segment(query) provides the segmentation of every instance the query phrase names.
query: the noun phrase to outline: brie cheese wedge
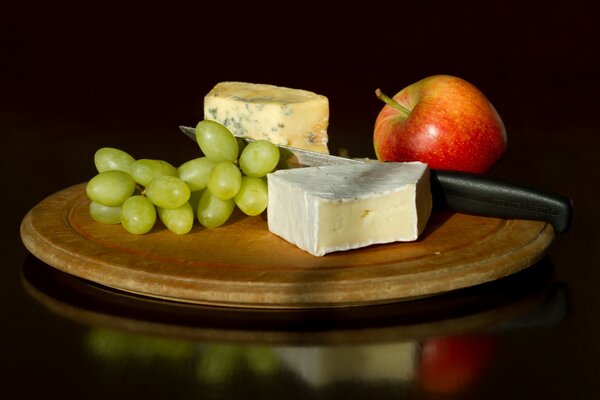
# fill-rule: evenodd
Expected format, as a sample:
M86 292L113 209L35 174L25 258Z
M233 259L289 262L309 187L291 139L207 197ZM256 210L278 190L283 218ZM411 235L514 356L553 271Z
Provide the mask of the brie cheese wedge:
M421 162L401 163L390 162L386 163L366 163L279 170L268 175L268 188L269 198L267 210L268 226L270 231L315 256L322 256L331 252L348 250L381 243L416 240L423 231L431 214L432 202L428 166Z

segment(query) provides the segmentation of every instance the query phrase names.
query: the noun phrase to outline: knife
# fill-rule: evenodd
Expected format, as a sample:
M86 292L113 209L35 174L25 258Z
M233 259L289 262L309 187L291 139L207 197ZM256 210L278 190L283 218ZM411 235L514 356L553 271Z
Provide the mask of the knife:
M550 224L556 234L566 233L570 225L572 210L572 203L571 199L563 195L489 177L475 174L453 171L431 169L431 188L434 201L434 207L439 208L445 207L452 211L482 216L509 219L519 219L544 221ZM364 163L368 160L346 158L282 145L277 145L280 151L283 167L289 168ZM195 128L184 126L179 126L180 130L190 138L196 142ZM254 139L236 136L242 144L250 142Z

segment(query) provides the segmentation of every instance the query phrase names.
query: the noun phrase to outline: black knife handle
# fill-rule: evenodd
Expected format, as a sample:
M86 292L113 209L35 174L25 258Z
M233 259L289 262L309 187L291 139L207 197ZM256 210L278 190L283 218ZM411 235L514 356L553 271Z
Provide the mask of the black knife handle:
M490 217L513 219L539 220L550 223L557 234L561 234L567 231L570 224L572 209L572 201L567 197L557 194L484 176L460 172L440 170L431 170L431 183L435 206L445 206L453 211Z

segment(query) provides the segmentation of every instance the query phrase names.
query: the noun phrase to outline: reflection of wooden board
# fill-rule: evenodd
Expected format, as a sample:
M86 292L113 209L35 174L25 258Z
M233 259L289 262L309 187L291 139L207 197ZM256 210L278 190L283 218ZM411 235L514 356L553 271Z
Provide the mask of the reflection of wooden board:
M482 331L489 332L498 328L503 330L520 328L524 322L550 324L563 318L566 309L564 287L552 281L552 264L543 260L532 267L506 278L484 284L414 301L364 307L312 309L269 309L227 308L168 301L135 295L101 286L59 271L32 257L28 257L23 265L22 274L23 286L28 293L55 314L95 328L102 327L136 334L158 336L203 342L260 344L269 346L284 345L310 345L329 346L356 345L423 340L427 338L469 334Z
M552 227L542 222L485 218L461 214L435 213L422 237L418 242L377 245L357 250L329 254L323 257L314 257L269 232L264 217L244 217L236 214L226 226L211 230L196 225L190 234L181 236L171 233L159 224L148 234L141 236L129 234L120 225L105 225L94 222L88 215L88 201L82 184L64 190L45 199L28 213L21 224L21 236L27 248L37 257L46 263L70 274L117 289L148 296L185 302L231 306L273 308L303 308L348 306L392 302L416 297L432 295L497 279L511 274L529 266L541 258L554 237Z

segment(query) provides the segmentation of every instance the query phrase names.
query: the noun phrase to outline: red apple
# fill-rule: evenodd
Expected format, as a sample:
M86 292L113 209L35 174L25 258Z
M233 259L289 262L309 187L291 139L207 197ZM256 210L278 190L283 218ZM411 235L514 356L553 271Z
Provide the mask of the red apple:
M445 75L436 75L421 80L405 88L391 98L377 90L376 95L386 103L376 119L374 131L374 145L377 158L382 161L419 161L427 163L431 168L486 174L505 152L507 141L505 127L497 111L479 89L461 78Z

